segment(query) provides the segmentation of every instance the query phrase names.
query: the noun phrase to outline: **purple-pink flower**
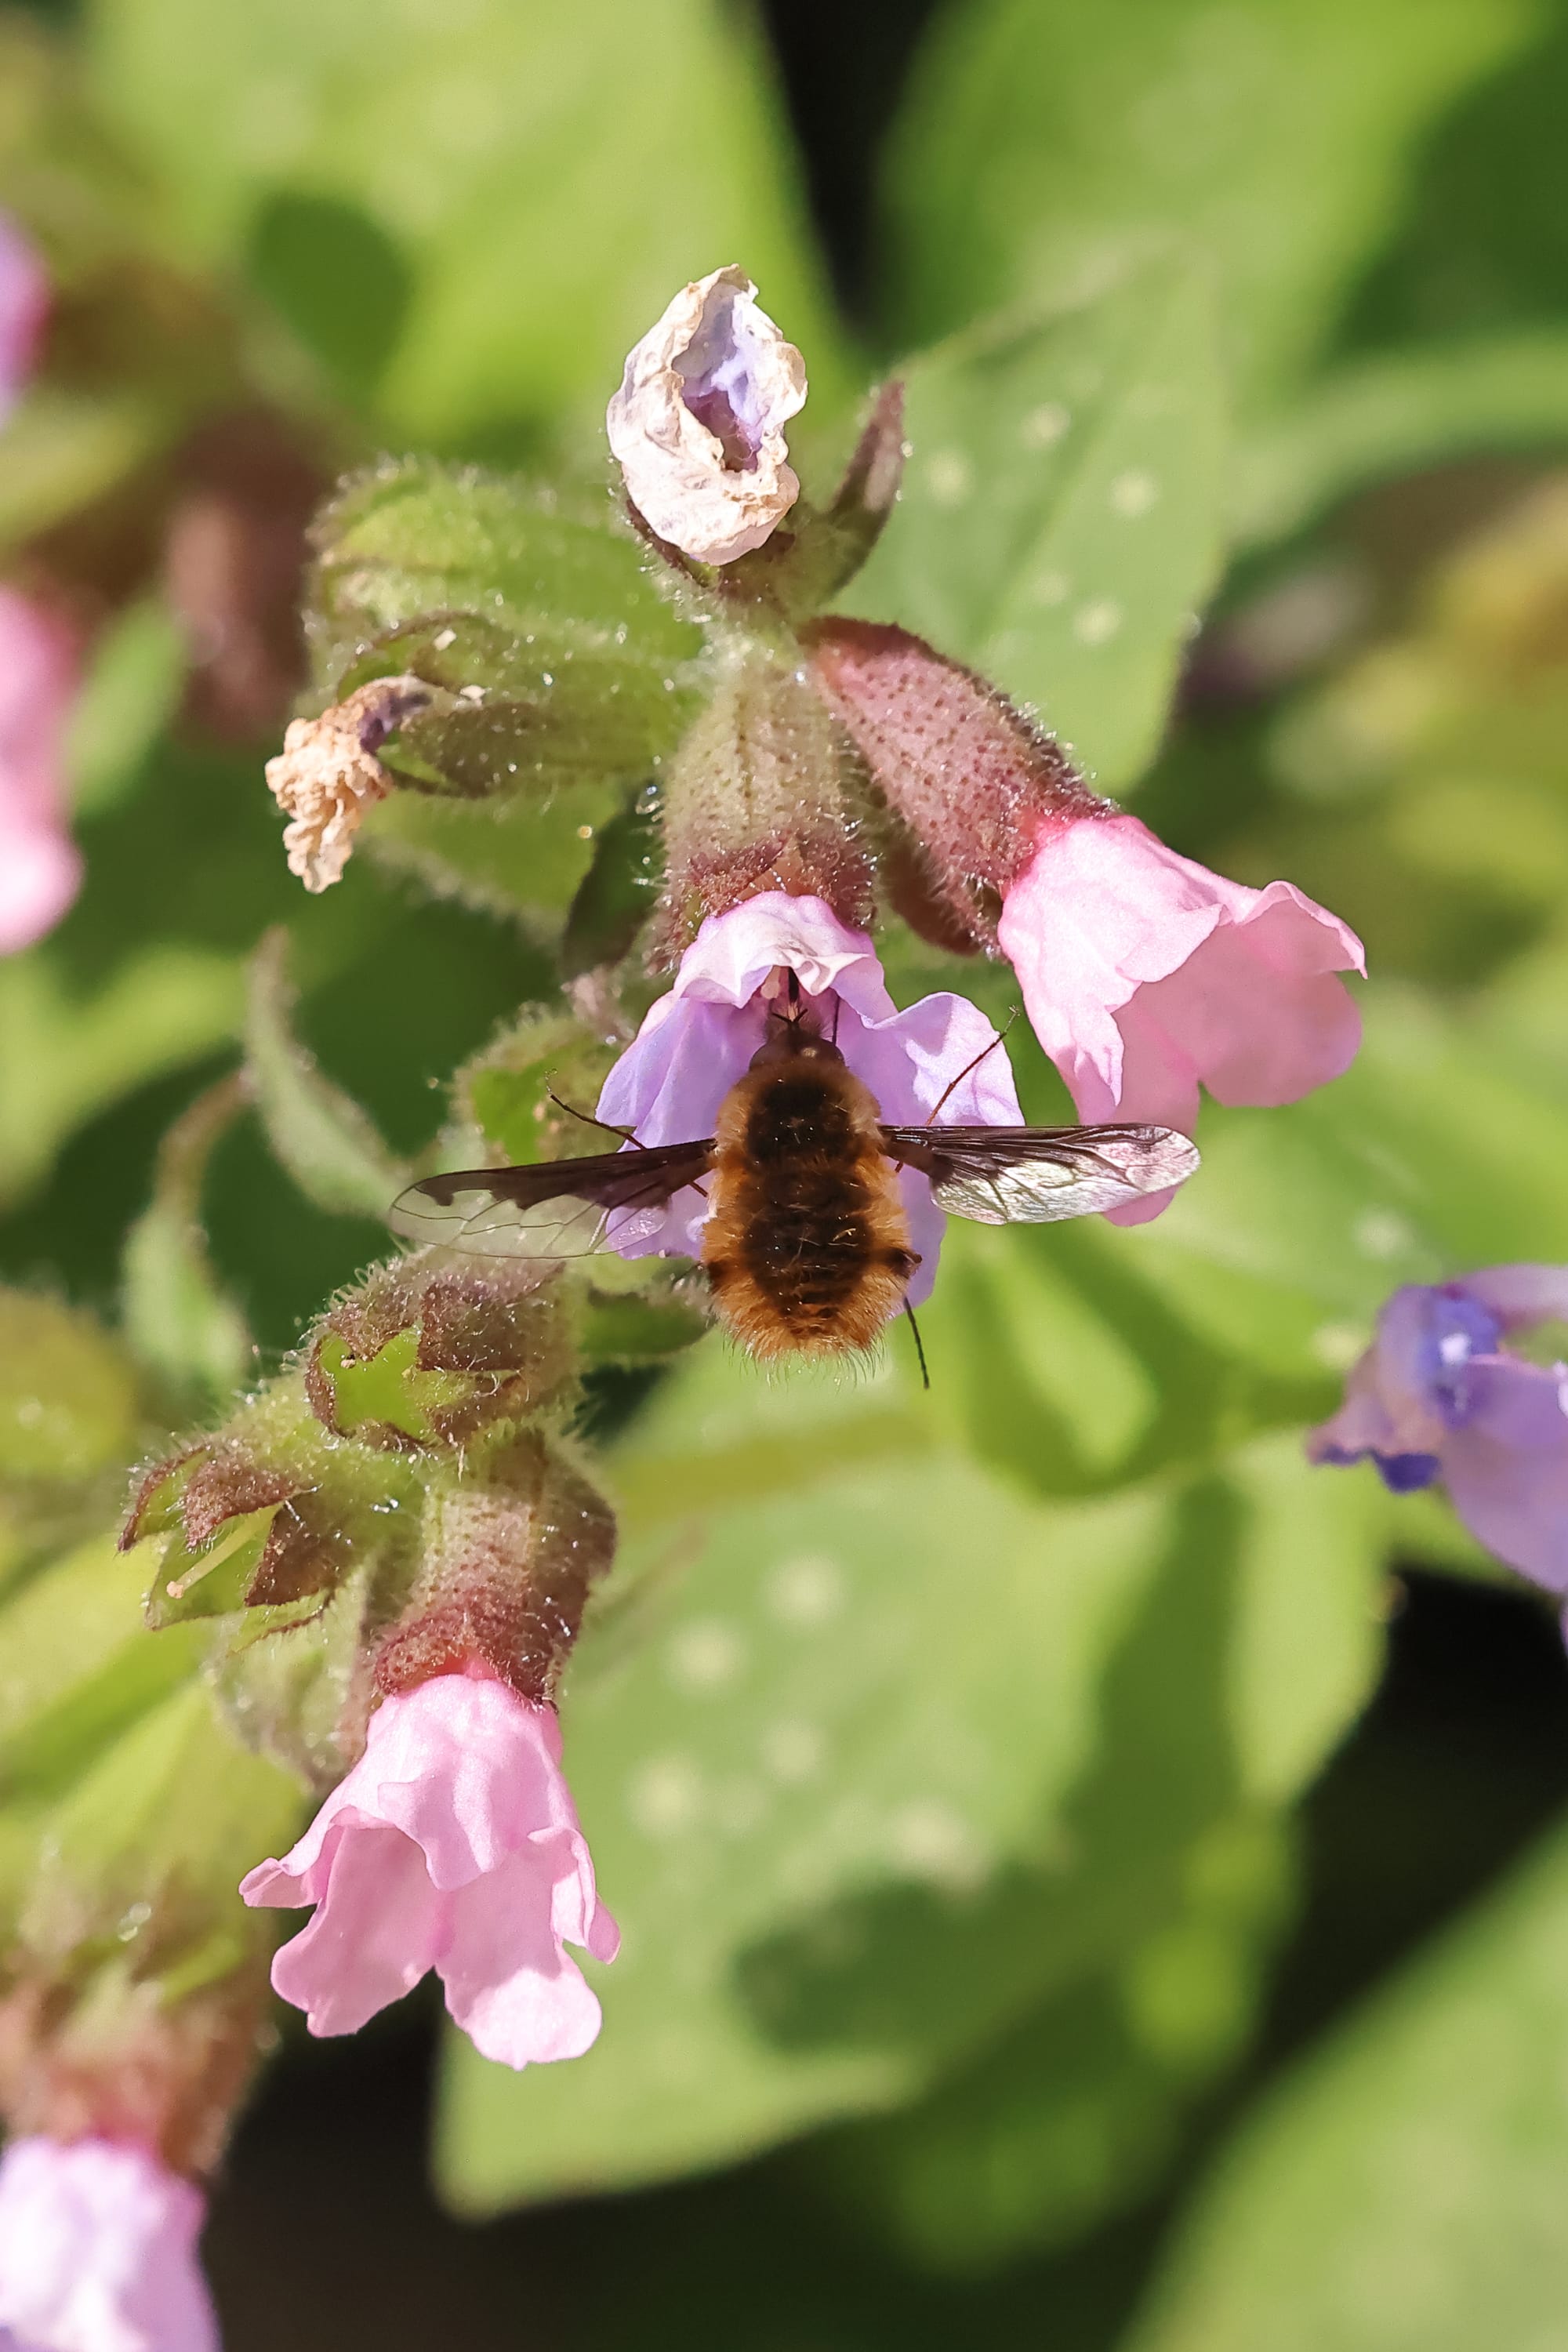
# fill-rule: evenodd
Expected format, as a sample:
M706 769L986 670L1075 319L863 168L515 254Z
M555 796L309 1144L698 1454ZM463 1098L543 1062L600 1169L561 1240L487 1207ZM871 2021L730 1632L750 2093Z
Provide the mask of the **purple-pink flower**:
M195 2184L168 2171L150 2151L93 2137L64 2144L38 2136L12 2140L0 2158L0 2344L9 2340L22 2352L217 2352L219 2332L195 2254L205 2203Z
M1081 1118L1130 1119L1194 1131L1201 1083L1222 1104L1271 1106L1290 1102L1345 1071L1362 1034L1359 1011L1339 973L1365 971L1362 944L1345 924L1282 880L1261 890L1231 882L1171 850L1134 816L1101 814L1041 822L1033 855L1005 892L998 941L1016 971L1035 1034L1065 1078ZM1163 1193L1112 1213L1115 1222L1138 1223L1158 1213L1171 1196Z
M561 1739L554 1708L531 1705L484 1671L439 1675L383 1702L372 1717L364 1753L288 1856L251 1870L240 1890L249 1905L317 1906L312 1921L276 1955L271 1976L276 1991L306 2012L312 2034L351 2033L435 1969L444 1982L448 2010L484 2056L511 2066L580 2056L597 2037L600 2004L563 1948L568 1941L609 1962L618 1949L618 1928L596 1895L592 1863L560 1765Z
M797 976L805 1003L891 1124L962 1124L1017 1125L1022 1119L1006 1053L990 1022L963 996L943 992L924 997L902 1013L894 1006L868 936L848 927L819 898L769 891L704 921L668 992L651 1008L637 1038L609 1074L597 1106L601 1120L632 1129L639 1144L650 1146L711 1136L720 1105L764 1041L769 1006L781 1003L790 971ZM628 1257L660 1252L699 1256L709 1202L694 1186L679 1193L664 1207L615 1213L607 1231L612 1246ZM926 1177L906 1167L899 1177L913 1246L921 1261L908 1291L918 1307L931 1292L945 1221Z
M1342 1466L1369 1456L1393 1492L1410 1492L1441 1480L1465 1526L1500 1559L1559 1594L1568 1595L1568 1366L1531 1363L1505 1347L1506 1336L1548 1320L1568 1319L1568 1267L1520 1264L1489 1268L1438 1286L1406 1286L1393 1293L1380 1315L1374 1340L1350 1373L1342 1409L1307 1440L1312 1461Z
M59 620L14 591L0 586L0 955L26 948L47 931L69 906L80 883L81 861L66 828L65 739L78 683L79 657L74 635Z
M4 423L34 367L49 299L48 280L40 257L12 217L0 212L0 424Z

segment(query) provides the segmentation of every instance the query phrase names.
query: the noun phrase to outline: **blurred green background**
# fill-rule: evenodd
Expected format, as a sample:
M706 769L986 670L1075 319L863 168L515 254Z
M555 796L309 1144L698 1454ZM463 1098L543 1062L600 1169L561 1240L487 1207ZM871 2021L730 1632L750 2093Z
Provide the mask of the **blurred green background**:
M1366 1051L1344 1081L1286 1112L1205 1112L1205 1172L1155 1227L951 1234L926 1329L931 1400L899 1357L863 1384L761 1381L708 1341L670 1373L604 1378L595 1397L637 1605L589 1628L566 1693L567 1765L625 1943L589 2059L514 2078L446 2043L420 2000L341 2048L286 2043L238 2137L208 2239L230 2352L333 2344L862 2352L999 2337L1082 2352L1557 2352L1568 2334L1568 1679L1552 1615L1477 1554L1437 1502L1304 1467L1299 1449L1393 1285L1568 1244L1568 9L1552 0L778 1L758 13L704 0L105 0L0 21L0 196L48 253L59 291L47 365L0 441L5 567L72 605L96 648L72 756L87 888L52 939L0 966L0 1274L110 1319L169 1123L236 1062L255 943L287 923L300 1035L404 1155L436 1130L446 1076L521 1004L552 1000L586 859L552 877L447 827L370 830L342 887L308 901L286 872L261 772L306 673L295 614L310 512L342 469L410 452L595 482L601 410L627 349L686 278L738 259L811 367L802 471L825 481L869 383L910 362L906 497L849 607L919 628L1030 702L1174 845L1249 882L1283 873L1356 925L1370 949ZM217 1141L205 1197L213 1263L271 1366L384 1237L307 1195L247 1113ZM1004 1012L1010 982L892 936L894 987L964 986ZM1014 1033L1026 1108L1060 1099Z

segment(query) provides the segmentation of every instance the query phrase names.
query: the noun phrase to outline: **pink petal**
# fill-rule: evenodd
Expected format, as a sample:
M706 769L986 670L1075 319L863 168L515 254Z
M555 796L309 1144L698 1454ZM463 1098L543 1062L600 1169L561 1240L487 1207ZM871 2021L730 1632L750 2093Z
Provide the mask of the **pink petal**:
M1505 1330L1521 1329L1546 1320L1568 1320L1568 1266L1532 1263L1516 1263L1480 1270L1462 1276L1459 1286L1496 1316Z
M748 1004L776 966L793 968L809 997L822 996L831 990L870 1019L884 1017L894 1010L869 936L847 926L822 899L772 891L762 894L721 915L709 917L683 957L672 994L737 1006Z
M543 1995L521 1983L540 1976L572 1979L561 1996L576 2023L542 2036L579 2033L592 1997L559 1950L563 1935L585 1943L599 1958L613 1958L618 1938L614 1922L597 1903L591 1859L560 1764L560 1728L553 1708L531 1706L493 1676L479 1672L438 1676L384 1701L372 1718L364 1754L286 1859L253 1869L240 1890L251 1905L317 1904L314 1919L276 1956L272 1981L279 1995L307 2011L313 2033L353 2032L437 1966L461 2022L471 2009L486 2035L521 2049L524 2017L544 2017Z
M527 1847L499 1870L453 1896L447 1946L437 1965L447 1988L447 2008L484 2056L513 2067L580 2056L596 2039L601 2021L600 2004L563 1948L552 1925L552 1900L556 1872L563 1858L571 1868L571 1856L555 1842Z
M34 368L49 300L49 283L41 258L13 219L0 212L0 425Z
M270 1979L279 1997L305 2011L312 2035L330 2036L356 2032L374 2014L409 1991L434 1964L446 1930L445 1900L432 1885L418 1847L394 1829L344 1829L331 1853L330 1881L310 1921L275 1955Z
M205 2202L195 2185L166 2171L149 2151L90 2137L65 2146L38 2137L11 2141L0 2160L0 2324L28 2352L218 2352L218 2329L195 2253Z
M1344 925L1285 882L1259 891L1226 880L1167 849L1136 818L1087 818L1043 830L1036 855L1006 895L998 937L1019 976L1032 1024L1088 1119L1120 1117L1191 1129L1199 1081L1227 1103L1288 1101L1343 1071L1360 1043L1359 1015L1337 972L1364 967L1361 945ZM1122 1223L1151 1213L1142 1202Z
M0 587L0 954L29 945L54 923L70 902L79 881L79 861L66 832L65 736L79 680L76 639L58 621L13 591Z
M83 866L79 850L63 831L36 830L25 824L7 833L0 831L0 956L28 948L54 927L74 900L80 885Z

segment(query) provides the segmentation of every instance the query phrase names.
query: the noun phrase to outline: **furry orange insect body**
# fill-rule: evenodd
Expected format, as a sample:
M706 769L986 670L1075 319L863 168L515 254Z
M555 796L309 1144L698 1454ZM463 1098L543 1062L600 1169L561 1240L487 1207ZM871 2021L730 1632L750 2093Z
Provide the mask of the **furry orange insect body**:
M718 1117L701 1256L719 1313L737 1341L757 1358L869 1349L900 1308L917 1265L894 1163L889 1159L877 1101L830 1045L791 1024L726 1097Z

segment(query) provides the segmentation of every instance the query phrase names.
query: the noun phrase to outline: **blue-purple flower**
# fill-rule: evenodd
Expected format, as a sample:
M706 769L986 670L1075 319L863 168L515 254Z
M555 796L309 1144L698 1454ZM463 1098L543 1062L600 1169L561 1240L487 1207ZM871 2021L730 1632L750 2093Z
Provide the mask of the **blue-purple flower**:
M1308 1438L1309 1456L1319 1464L1347 1465L1370 1456L1390 1490L1405 1494L1441 1481L1465 1525L1498 1559L1559 1594L1568 1594L1568 1365L1533 1363L1508 1349L1507 1338L1549 1320L1568 1318L1568 1267L1519 1263L1483 1270L1446 1284L1402 1286L1383 1307L1373 1342L1351 1371L1342 1409Z

